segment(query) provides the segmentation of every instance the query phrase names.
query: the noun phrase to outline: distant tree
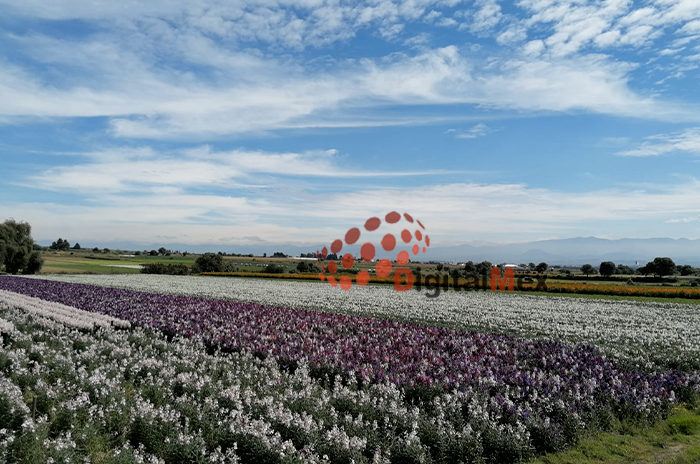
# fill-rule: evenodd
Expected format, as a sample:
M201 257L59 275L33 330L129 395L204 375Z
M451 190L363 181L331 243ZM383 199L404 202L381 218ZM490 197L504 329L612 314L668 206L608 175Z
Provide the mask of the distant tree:
M672 259L668 257L656 257L651 263L653 267L653 271L655 275L661 277L674 274L676 270L676 266ZM646 265L649 266L649 264Z
M267 257L266 253L263 253L263 257L266 258ZM304 257L303 255L302 257Z
M101 251L106 254L111 252L112 251L108 248L105 248Z
M134 255L136 256L140 256L141 255L141 251L135 251Z
M542 262L535 266L534 270L538 273L545 273L549 267L547 263L543 262Z
M681 265L683 266L678 266L678 269L677 269L681 276L689 276L694 274L694 269L692 266L688 265Z
M453 268L452 270L451 268L450 275L454 278L458 278L460 275L460 270L457 268Z
M530 269L531 270L535 270L536 266L536 264L534 262L530 262L528 265L528 266Z
M158 253L162 255L164 255L170 251L164 247L161 247L158 249Z
M600 274L605 277L610 277L611 275L615 273L616 267L615 263L610 261L605 261L600 263L599 270Z
M5 272L13 274L21 273L26 274L33 274L39 272L43 264L43 260L39 251L34 249L35 243L31 235L31 226L25 222L18 222L13 219L9 219L0 225L0 268L4 268Z
M285 258L288 256L282 252L274 252L272 257L277 258ZM337 257L335 258L328 258L331 259L337 259Z
M92 250L93 253L97 253L101 251L100 250L98 247L94 247Z
M53 242L52 243L50 247L51 250L62 251L67 251L70 249L70 245L68 241L61 238L59 238L59 239Z
M580 269L582 273L586 275L587 277L595 271L594 267L592 265L588 264L584 264Z
M484 274L489 275L493 266L491 262L487 261L482 261L482 262L476 265L476 271L478 275L482 275Z
M264 268L262 272L266 273L275 274L279 274L284 273L284 267L280 265L274 263L270 263Z
M464 268L463 268L466 274L472 274L476 273L476 268L475 264L471 261L467 261L469 262L465 263Z
M630 267L625 265L618 265L615 270L615 274L626 275L631 275L635 274L635 270Z
M441 272L443 270L444 266L442 263L438 263L436 266L436 270L439 272Z
M150 256L156 256L158 255L158 251L156 250L151 250L149 253Z
M209 272L222 272L224 269L224 261L222 256L217 254L211 253L206 253L199 257L195 262L193 270L198 273Z
M72 249L77 250L81 250L81 247L79 243L76 243L72 248Z

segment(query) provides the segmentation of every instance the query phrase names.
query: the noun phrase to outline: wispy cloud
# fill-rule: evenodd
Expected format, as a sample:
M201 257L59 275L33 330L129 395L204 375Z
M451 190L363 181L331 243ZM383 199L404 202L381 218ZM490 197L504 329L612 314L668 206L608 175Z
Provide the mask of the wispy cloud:
M454 137L461 139L473 139L485 136L489 133L495 131L482 122L476 125L465 131L461 131L456 129L450 129L446 132L449 133L454 134Z
M621 156L640 157L645 157L658 156L678 152L690 153L696 155L700 155L700 127L694 127L672 134L662 134L649 137L639 147L635 149L618 152L617 155Z

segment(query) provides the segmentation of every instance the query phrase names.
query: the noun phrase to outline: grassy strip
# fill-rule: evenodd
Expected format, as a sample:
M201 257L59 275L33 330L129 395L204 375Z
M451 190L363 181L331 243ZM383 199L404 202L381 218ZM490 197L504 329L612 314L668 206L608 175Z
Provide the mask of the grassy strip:
M542 456L530 464L598 464L602 462L614 464L632 463L649 464L681 464L700 463L700 407L694 409L676 408L674 413L668 419L650 427L641 427L627 422L617 423L611 432L601 433L583 440L576 446L566 451Z

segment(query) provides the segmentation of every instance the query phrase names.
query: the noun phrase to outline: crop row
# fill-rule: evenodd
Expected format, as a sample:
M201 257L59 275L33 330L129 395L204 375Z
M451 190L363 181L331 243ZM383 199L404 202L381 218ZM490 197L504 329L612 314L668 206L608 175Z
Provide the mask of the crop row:
M74 307L63 304L29 296L22 294L4 290L0 290L0 305L19 308L32 314L54 320L60 323L79 329L92 330L97 327L112 327L127 329L131 326L130 322L97 312L80 310Z
M438 298L427 298L428 292L398 292L382 286L355 287L346 292L320 282L292 282L255 279L169 276L86 275L82 276L41 276L50 279L151 292L240 301L265 305L317 310L344 314L405 320L472 331L513 334L521 336L597 345L606 355L635 369L652 370L677 369L700 370L700 331L687 329L700 326L700 312L696 306L685 304L596 300L483 292L442 292Z

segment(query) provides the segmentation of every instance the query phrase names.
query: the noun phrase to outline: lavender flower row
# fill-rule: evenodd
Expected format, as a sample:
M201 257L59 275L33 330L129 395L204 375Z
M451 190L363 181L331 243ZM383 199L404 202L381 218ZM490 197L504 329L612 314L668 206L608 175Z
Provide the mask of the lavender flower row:
M9 291L0 290L0 303L10 307L20 308L29 313L61 323L70 327L81 329L91 330L97 327L111 327L127 329L131 326L130 322L107 315L98 313L93 311L85 311L63 304L49 301Z
M677 389L697 388L699 378L682 373L644 374L624 371L602 356L591 346L569 346L553 342L522 340L510 336L469 333L390 320L376 319L234 302L136 292L126 290L12 277L0 277L0 288L153 327L169 333L198 338L229 349L272 356L283 362L307 362L313 368L330 367L364 382L389 382L406 387L436 387L450 391L476 388L490 393L502 409L515 417L545 416L554 409L576 415L585 415L602 408L626 409L636 414L653 414L675 401Z

